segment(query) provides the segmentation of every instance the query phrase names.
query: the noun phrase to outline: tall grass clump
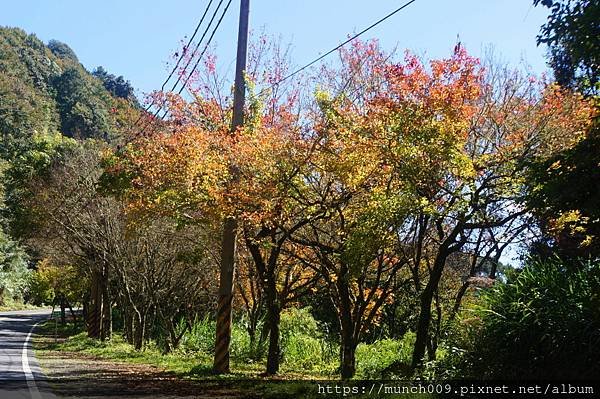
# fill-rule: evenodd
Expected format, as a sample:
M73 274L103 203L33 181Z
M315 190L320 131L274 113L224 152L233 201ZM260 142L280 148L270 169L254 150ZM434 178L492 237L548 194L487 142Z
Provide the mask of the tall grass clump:
M334 370L337 365L338 357L336 344L328 341L323 333L323 329L317 322L312 315L309 308L291 308L282 312L280 328L281 334L281 348L283 364L286 369L329 372Z
M560 259L542 261L531 261L520 271L511 276L506 284L497 284L484 294L482 304L475 312L474 316L463 321L468 329L465 362L465 374L486 378L523 379L592 379L600 375L600 261L565 265Z

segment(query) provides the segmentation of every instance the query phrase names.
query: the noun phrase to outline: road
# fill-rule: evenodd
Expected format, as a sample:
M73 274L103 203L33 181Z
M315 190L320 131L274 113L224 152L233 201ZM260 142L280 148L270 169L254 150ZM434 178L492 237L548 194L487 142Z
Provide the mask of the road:
M0 399L52 399L56 397L50 393L46 382L31 348L32 329L35 324L49 318L50 310L29 311L0 312Z

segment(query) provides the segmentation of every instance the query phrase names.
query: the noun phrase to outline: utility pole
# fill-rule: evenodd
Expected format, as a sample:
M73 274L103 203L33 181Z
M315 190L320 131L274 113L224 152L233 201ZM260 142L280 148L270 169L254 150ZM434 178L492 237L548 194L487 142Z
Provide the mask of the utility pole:
M237 221L234 215L229 215L224 221L220 270L219 291L217 314L215 353L213 369L216 374L230 373L230 358L229 349L231 336L233 286L235 263L235 256ZM231 134L236 134L237 129L244 124L245 84L245 76L247 53L249 9L249 0L240 0L240 9L234 93L234 104L231 128ZM234 164L230 166L234 182L239 178Z

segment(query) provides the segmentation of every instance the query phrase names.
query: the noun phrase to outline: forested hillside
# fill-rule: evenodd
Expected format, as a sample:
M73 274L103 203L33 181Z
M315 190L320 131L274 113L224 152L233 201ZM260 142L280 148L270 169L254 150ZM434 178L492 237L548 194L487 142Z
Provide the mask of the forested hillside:
M5 301L21 300L23 283L15 283L26 275L27 262L35 253L26 254L19 244L31 234L35 219L27 202L32 195L29 185L32 179L44 176L49 166L76 145L74 139L94 139L109 142L117 140L122 134L127 120L134 117L138 111L132 88L122 77L117 78L100 68L93 74L88 72L68 45L54 40L45 44L33 34L28 34L20 29L1 27L0 32L0 164L0 255L2 270L0 305Z

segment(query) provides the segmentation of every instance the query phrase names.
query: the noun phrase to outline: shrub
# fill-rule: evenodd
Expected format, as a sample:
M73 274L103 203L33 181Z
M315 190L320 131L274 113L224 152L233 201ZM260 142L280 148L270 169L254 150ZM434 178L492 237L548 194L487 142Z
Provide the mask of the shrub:
M321 331L316 321L312 315L309 308L291 308L283 311L281 315L280 328L281 339L283 343L291 336L301 334L315 337L320 336Z
M532 261L520 272L509 278L508 284L497 284L483 296L483 305L476 311L476 317L466 321L468 332L466 367L473 377L521 379L591 379L600 375L600 262L581 263L578 268L567 267L558 260L543 261Z
M185 352L195 352L209 355L214 353L214 349L216 332L216 322L207 316L193 324L191 329L181 339L179 350ZM249 334L240 323L233 323L231 332L230 353L233 358L244 361L249 359L253 359L255 349L251 346Z
M280 340L283 364L285 367L298 370L328 370L334 368L332 364L338 360L337 353L337 345L333 354L331 350L331 347L324 337L321 328L310 312L310 308L291 308L282 312L280 324Z
M376 341L371 344L359 344L356 351L357 369L357 376L362 378L371 379L384 378L386 370L392 365L405 364L409 366L416 335L412 332L407 332L401 340L388 339L384 339Z
M191 328L182 338L180 344L180 350L186 352L201 352L207 354L214 353L214 343L216 332L216 322L207 316L202 319L196 321Z

